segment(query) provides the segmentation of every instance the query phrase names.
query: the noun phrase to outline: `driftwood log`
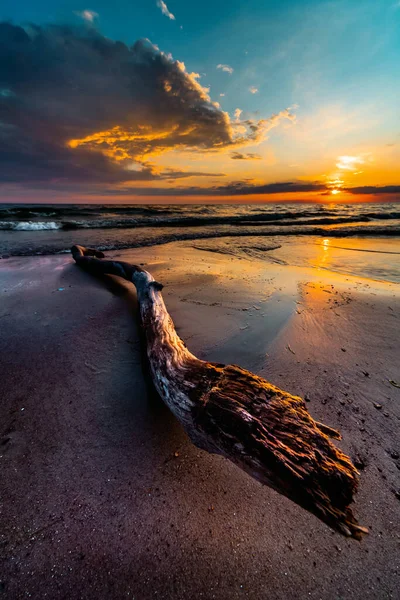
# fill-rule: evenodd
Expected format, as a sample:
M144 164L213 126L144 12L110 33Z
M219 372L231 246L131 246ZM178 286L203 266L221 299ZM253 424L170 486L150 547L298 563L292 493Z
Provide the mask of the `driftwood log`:
M156 388L163 400L181 423L196 447L227 457L257 480L289 498L344 535L359 539L368 531L359 526L350 506L358 484L358 474L349 457L336 448L329 438L340 439L340 434L335 430L314 420L309 413L303 400L278 388L262 378L237 366L211 363L198 359L190 352L177 334L172 320L165 306L161 293L162 285L154 280L152 275L138 266L116 260L105 260L102 252L76 245L71 249L73 258L80 267L95 275L111 274L119 276L133 283L136 288L152 377Z

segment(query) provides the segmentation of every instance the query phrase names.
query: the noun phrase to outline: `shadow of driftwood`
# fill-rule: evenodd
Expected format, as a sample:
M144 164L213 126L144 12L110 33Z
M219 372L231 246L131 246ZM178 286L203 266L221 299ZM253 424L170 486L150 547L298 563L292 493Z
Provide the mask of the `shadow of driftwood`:
M76 265L70 265L69 272L75 278L77 272L81 273L83 277L86 277L95 281L112 293L115 296L123 300L136 325L140 344L140 353L143 376L146 384L147 400L150 408L157 412L162 412L164 416L170 413L160 397L156 389L152 380L149 362L147 357L145 336L141 324L136 291L133 285L114 275L94 275L83 271Z

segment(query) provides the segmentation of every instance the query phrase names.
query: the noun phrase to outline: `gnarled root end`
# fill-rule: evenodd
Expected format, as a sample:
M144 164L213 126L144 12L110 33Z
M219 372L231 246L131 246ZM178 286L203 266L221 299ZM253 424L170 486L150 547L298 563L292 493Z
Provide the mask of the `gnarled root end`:
M104 259L104 255L102 252L92 248L88 248L78 245L74 245L71 249L72 256L76 263L82 268L96 276L107 275L105 274L116 275L132 282L132 277L134 273L143 271L141 267L121 261L107 260L98 260L100 259Z
M87 248L83 246L78 245L74 245L71 249L71 252L74 259L75 260L85 256L100 258L101 259L105 257L104 253L95 249L91 248Z

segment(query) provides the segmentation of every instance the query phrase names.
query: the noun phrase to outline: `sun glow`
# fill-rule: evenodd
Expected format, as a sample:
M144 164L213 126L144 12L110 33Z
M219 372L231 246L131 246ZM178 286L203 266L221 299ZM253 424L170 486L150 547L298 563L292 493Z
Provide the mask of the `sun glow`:
M336 195L341 193L341 190L336 189L332 189L334 190L331 190L331 194Z
M345 155L343 156L339 156L336 165L338 169L345 170L353 171L356 167L358 165L364 164L365 160L362 156L349 156Z

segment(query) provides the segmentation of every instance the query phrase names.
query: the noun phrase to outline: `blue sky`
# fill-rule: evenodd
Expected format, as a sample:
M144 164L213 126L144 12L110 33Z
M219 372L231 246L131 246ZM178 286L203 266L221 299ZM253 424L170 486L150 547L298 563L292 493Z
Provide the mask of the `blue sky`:
M382 92L389 93L400 89L399 63L400 53L400 2L397 9L395 1L377 1L347 0L336 2L293 0L284 2L259 0L235 1L204 0L200 5L181 0L170 0L167 7L175 17L174 21L164 16L153 0L140 1L130 0L95 0L81 4L75 0L66 2L52 2L48 0L23 0L0 7L0 18L18 23L77 23L80 19L75 13L88 9L97 13L96 24L104 35L130 45L140 38L148 38L162 50L185 62L189 69L203 74L202 83L211 87L213 97L225 92L224 106L229 110L244 101L248 110L278 110L284 105L305 103L311 109L322 101L343 100L343 96L351 96L352 102L362 101L367 93L379 97ZM222 76L215 66L220 63L232 65L235 76ZM263 96L248 97L246 87L257 86Z
M84 11L93 12L93 23L86 23L108 38L121 41L130 46L139 38L147 38L164 52L185 63L187 71L199 73L201 86L208 88L211 100L220 104L233 120L236 108L242 110L240 119L266 119L290 106L297 123L283 123L274 129L265 141L246 146L246 152L260 152L266 163L264 175L259 162L254 161L254 172L246 159L246 173L258 183L292 179L320 179L329 168L334 176L334 162L338 156L363 156L365 164L372 165L364 184L396 184L394 170L399 157L397 148L400 140L400 112L398 108L400 89L399 61L400 57L400 1L385 1L342 0L334 2L289 0L285 2L260 0L238 1L205 0L200 4L179 0L168 0L167 9L174 19L163 13L156 0L136 1L77 0L55 3L48 0L21 1L0 7L0 19L17 24L85 24ZM226 164L227 177L231 177L232 164ZM175 167L179 158L174 156L171 164ZM165 167L169 158L160 158ZM216 66L226 65L230 72Z

